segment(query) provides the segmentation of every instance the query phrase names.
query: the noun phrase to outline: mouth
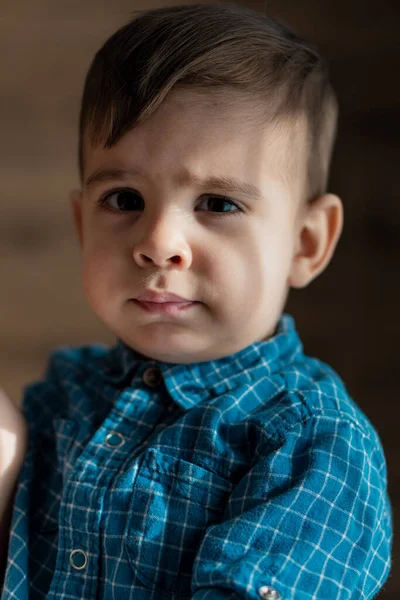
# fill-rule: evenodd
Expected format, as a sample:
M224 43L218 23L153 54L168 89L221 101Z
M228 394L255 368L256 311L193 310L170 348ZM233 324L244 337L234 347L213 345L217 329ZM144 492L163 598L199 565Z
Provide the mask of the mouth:
M147 289L135 298L139 301L149 302L156 303L165 303L169 302L173 303L178 302L190 302L191 300L187 298L182 297L174 293L170 292L158 292L151 289Z
M195 305L199 302L188 301L174 302L159 302L143 301L135 299L134 302L139 308L147 312L152 313L160 313L164 314L173 315L186 310Z

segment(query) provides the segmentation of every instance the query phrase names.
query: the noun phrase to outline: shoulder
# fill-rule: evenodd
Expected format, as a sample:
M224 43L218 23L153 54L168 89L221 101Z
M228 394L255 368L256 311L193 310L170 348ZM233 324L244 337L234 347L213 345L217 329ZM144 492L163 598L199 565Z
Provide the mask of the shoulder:
M343 380L333 368L319 359L300 354L294 362L284 367L280 373L280 385L276 394L264 404L264 410L256 417L267 435L274 437L279 444L291 432L308 430L311 423L317 423L321 431L325 430L327 435L336 431L348 432L349 439L356 430L359 436L363 438L367 446L380 448L381 444L377 433L373 425L357 403L351 396Z
M366 498L373 498L375 505L381 507L386 520L386 530L390 530L390 504L387 497L387 466L382 442L374 426L351 396L339 375L327 364L317 359L306 356L281 371L281 387L276 395L264 404L264 408L258 419L258 438L257 457L265 457L277 466L281 477L283 473L293 474L304 469L309 473L312 481L308 486L316 491L323 486L329 495L337 484L357 492L363 488Z
M67 418L71 416L71 405L78 400L83 388L98 383L101 374L107 372L110 359L111 349L101 344L93 344L79 347L63 346L56 348L49 356L43 377L39 380L28 384L23 389L23 396L22 409L28 421L39 425L41 421L56 418Z
M71 368L82 370L91 370L101 368L104 362L107 358L110 352L110 348L102 344L92 344L78 347L68 346L62 346L57 348L50 354L48 362L48 371L60 371Z

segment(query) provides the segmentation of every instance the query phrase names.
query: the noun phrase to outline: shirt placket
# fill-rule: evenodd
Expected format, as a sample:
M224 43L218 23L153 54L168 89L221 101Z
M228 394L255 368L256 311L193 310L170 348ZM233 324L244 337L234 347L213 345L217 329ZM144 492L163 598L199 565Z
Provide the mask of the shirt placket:
M99 574L101 567L101 524L105 495L112 479L128 455L131 462L131 474L138 470L132 462L136 458L138 464L147 444L147 439L161 418L165 411L158 393L162 378L159 367L150 363L143 363L129 387L123 390L106 419L87 444L72 470L64 489L60 505L59 520L59 534L56 567L47 599L54 600L67 595L87 600L98 597ZM132 475L132 486L135 481Z

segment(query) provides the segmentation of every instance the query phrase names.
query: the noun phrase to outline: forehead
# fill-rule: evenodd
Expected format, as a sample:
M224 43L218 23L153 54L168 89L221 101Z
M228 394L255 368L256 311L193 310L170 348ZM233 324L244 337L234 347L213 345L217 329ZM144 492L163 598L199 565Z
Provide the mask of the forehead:
M93 147L86 136L83 143L84 154L84 181L96 170L103 167L125 167L146 165L146 171L171 173L181 167L200 176L240 174L256 181L261 181L264 175L275 179L292 188L304 175L304 161L299 159L305 135L303 123L283 118L266 120L262 105L240 94L213 93L183 89L173 90L150 117L126 133L110 148L104 148L102 143Z

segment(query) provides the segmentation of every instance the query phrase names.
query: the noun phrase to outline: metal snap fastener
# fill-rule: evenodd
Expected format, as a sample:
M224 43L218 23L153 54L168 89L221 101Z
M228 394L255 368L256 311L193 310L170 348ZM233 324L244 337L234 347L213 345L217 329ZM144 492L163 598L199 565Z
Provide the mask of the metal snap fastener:
M125 442L125 438L120 433L116 432L111 432L109 433L108 433L105 439L105 444L109 447L116 448L120 446Z
M162 375L159 368L156 366L152 366L148 368L143 372L143 381L148 385L151 387L155 387L159 385L161 383L162 379Z
M84 569L87 565L88 561L88 557L86 552L80 549L76 549L71 552L69 559L69 561L71 565L74 569L80 570Z
M275 589L269 586L263 586L258 589L258 593L262 600L281 600L281 596L279 592Z

